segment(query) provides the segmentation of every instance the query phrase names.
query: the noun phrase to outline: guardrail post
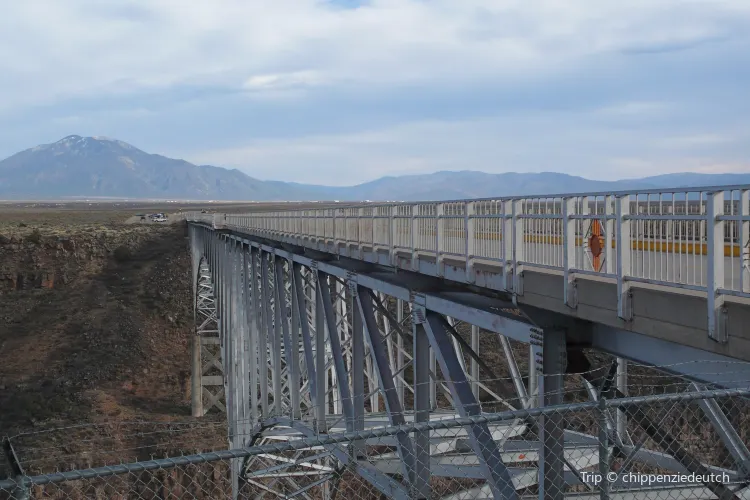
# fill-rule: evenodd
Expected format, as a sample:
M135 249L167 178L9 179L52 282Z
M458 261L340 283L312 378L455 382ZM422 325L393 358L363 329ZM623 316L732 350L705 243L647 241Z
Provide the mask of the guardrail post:
M707 257L707 288L708 310L708 334L710 338L723 343L727 341L727 335L724 305L724 295L720 293L720 289L724 288L724 221L716 219L724 213L724 191L708 193L706 215Z
M610 470L609 447L609 437L607 431L607 404L605 396L601 396L599 400L598 409L599 445L599 471L600 485L599 498L602 500L609 500L610 496L610 483L608 476Z
M612 217L615 211L616 198L609 194L605 199L605 225L604 229L605 233L605 254L604 271L608 274L614 274L615 270L615 260L614 241L615 221Z
M437 276L442 277L444 276L444 271L442 254L444 242L444 228L443 219L445 209L445 205L442 203L437 203L436 206L435 229L435 250L436 268Z
M740 290L745 293L750 293L750 190L745 189L741 191L740 198L740 209L738 212L742 219L738 224L738 241L741 261L740 266Z
M472 283L476 281L473 268L473 256L475 255L476 233L476 220L474 216L476 212L476 202L466 202L464 209L465 217L466 239L465 244L466 262L465 266L466 272L466 281Z
M365 208L358 208L357 211L358 216L357 223L357 238L358 258L363 261L364 258L364 246L362 225L362 221L365 215Z
M339 245L337 239L337 231L336 233L337 225L337 209L333 208L335 209L331 209L332 213L332 235L331 239L336 250L336 254L340 254L340 250Z
M418 219L416 218L418 213L419 207L418 205L412 205L411 222L411 248L412 252L411 257L411 266L412 270L418 270L418 255L416 247L417 247L417 243Z
M576 308L577 306L575 275L572 271L575 267L576 233L576 219L571 218L575 211L575 198L562 198L562 205L563 229L563 255L564 295L564 303L569 307ZM584 203L587 203L587 198L584 198Z
M511 233L511 253L512 265L509 270L512 274L512 283L509 287L513 292L514 296L523 294L522 285L522 263L524 259L524 241L525 237L523 223L523 219L519 217L523 210L523 200L512 200L511 205L512 228Z
M313 210L314 214L315 220L314 218L313 236L315 243L314 249L319 249L319 210L315 208L314 212Z
M513 216L514 210L512 201L498 202L502 205L501 218L500 248L503 265L503 270L505 277L505 289L509 291L513 289L512 276L512 261L514 253L514 239L513 237L515 220Z
M631 235L631 221L626 217L630 212L630 195L624 195L617 198L616 203L616 217L615 221L616 243L617 266L616 270L617 276L617 286L618 316L622 319L628 321L632 320L632 302L631 297L630 284L627 280L627 276L631 275L631 258L632 250Z
M390 213L389 220L390 238L389 247L390 251L389 256L389 260L392 266L396 267L397 261L395 251L395 243L397 239L397 232L399 229L397 224L395 224L396 217L398 214L398 206L390 206Z

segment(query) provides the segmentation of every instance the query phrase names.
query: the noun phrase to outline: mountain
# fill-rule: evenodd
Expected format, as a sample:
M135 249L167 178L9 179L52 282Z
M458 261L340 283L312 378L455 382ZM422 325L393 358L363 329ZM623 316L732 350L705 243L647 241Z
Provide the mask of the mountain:
M198 166L185 161L147 153L127 143L113 139L72 135L55 142L26 150L0 161L0 199L55 199L69 197L89 197L216 200L245 200L262 201L285 200L337 200L344 201L369 200L411 201L584 192L750 184L750 174L708 174L680 173L616 181L598 181L556 172L491 174L474 171L444 171L431 174L385 177L355 186L333 187L254 179L239 171L206 165Z
M404 200L458 199L499 196L528 195L550 193L615 190L634 188L647 188L651 185L637 181L596 181L566 174L552 172L538 173L510 173L492 174L474 171L445 171L432 174L386 177L360 185L342 189L340 198L349 197L355 199L389 200L393 199Z
M736 174L711 174L689 173L675 173L643 178L643 182L653 185L658 188L689 187L743 185L750 184L750 173Z
M106 138L71 135L51 144L41 145L18 153L0 162L0 198L116 197L121 198L239 199L280 199L290 196L306 197L307 193L286 186L269 184L250 177L239 171L204 165L198 166L185 161L147 153L125 142Z

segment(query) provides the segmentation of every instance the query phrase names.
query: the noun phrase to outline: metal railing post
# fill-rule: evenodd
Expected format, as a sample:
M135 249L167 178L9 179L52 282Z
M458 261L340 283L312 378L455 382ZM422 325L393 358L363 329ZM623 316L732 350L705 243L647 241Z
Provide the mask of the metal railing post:
M512 203L512 242L513 280L512 289L514 295L522 295L521 283L522 263L524 259L524 243L525 239L524 228L524 221L521 217L523 210L523 200L514 200Z
M502 204L501 234L499 235L502 252L503 270L505 278L505 289L511 291L513 287L512 271L514 255L514 248L515 219L514 215L515 211L513 201L503 201Z
M720 293L720 289L724 288L724 221L717 219L724 213L724 191L708 193L706 212L707 261L707 287L708 309L708 336L714 340L723 343L727 342L727 336L724 306L724 295Z
M617 288L618 316L622 319L628 321L632 320L632 306L630 289L630 285L627 281L627 277L632 274L631 264L632 250L631 235L631 222L627 217L630 212L630 195L625 195L617 198L616 203L616 239L616 244L617 266L616 270L617 276Z
M609 438L607 432L607 404L605 396L601 396L598 403L599 443L599 491L601 500L609 500L610 494L610 482L608 477L610 468L609 457Z
M473 258L476 253L476 220L474 217L476 210L476 206L475 202L466 202L464 207L465 219L465 244L466 262L465 266L466 272L466 281L472 283L476 281L473 268Z
M417 216L419 208L419 205L412 205L411 222L411 248L412 252L411 259L411 266L412 270L418 270L417 249L417 241L418 221Z
M563 227L563 262L564 288L563 295L565 305L574 309L577 305L575 275L572 271L575 267L576 233L576 219L571 218L575 211L575 198L562 198L562 205Z
M444 277L444 271L442 255L444 248L444 238L445 234L444 227L445 204L441 203L436 204L435 217L435 254L437 275L440 277Z
M396 262L394 250L397 230L395 222L395 218L397 214L397 206L390 206L388 212L389 212L388 219L389 223L388 227L389 237L389 260L390 264L395 266Z
M605 219L605 225L604 229L605 233L605 249L604 253L605 257L604 268L605 273L610 274L614 274L616 269L615 262L614 236L615 226L615 221L612 217L615 211L616 198L609 194L605 199L605 207L604 211Z

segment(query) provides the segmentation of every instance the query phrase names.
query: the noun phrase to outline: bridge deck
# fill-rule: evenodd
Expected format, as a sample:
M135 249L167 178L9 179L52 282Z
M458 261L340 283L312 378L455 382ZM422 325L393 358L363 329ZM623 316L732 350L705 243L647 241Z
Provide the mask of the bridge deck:
M686 190L594 193L540 197L350 207L237 214L190 214L189 220L208 223L215 227L455 281L513 293L519 303L742 360L750 359L750 185Z

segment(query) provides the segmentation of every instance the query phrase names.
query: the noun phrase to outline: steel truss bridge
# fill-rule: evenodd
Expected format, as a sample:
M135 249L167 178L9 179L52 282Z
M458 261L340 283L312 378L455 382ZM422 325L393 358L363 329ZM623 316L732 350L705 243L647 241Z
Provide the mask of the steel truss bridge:
M690 390L750 388L750 185L707 188L351 206L237 214L188 213L196 303L196 329L192 351L192 404L194 417L218 410L227 412L232 448L460 417L473 418L471 425L434 432L397 433L376 442L363 441L347 446L310 447L288 456L269 454L249 459L233 469L234 485L252 485L259 496L290 498L334 497L341 468L346 467L374 492L389 498L553 498L602 496L585 488L584 474L601 471L602 454L624 457L640 471L729 474L738 486L732 490L706 480L655 486L617 484L605 498L750 498L750 454L745 443L749 431L712 399L700 400L700 411L710 430L702 436L723 445L731 466L711 465L690 450L688 435L675 433L647 412L615 410L595 429L571 428L573 420L550 414L538 420L488 423L479 417L494 412L564 405L572 396L591 401L622 398L632 391L628 367L652 366ZM453 480L457 486L438 494L440 480ZM599 353L602 365L597 367L584 352ZM570 390L570 380L576 378L582 391Z

